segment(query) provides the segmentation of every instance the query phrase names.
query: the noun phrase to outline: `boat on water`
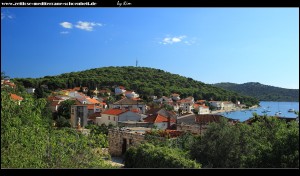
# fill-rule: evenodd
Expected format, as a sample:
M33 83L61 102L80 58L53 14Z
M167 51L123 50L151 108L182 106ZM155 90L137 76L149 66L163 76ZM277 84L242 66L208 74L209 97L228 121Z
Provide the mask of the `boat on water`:
M288 112L295 112L295 110L293 109L289 109Z

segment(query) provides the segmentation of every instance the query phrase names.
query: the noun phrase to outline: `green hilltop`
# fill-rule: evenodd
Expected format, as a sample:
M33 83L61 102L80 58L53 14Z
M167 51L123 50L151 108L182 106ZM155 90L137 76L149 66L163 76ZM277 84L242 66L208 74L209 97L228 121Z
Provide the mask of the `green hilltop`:
M15 78L14 80L21 83L26 87L37 87L40 85L47 85L51 91L60 88L71 88L79 86L85 86L93 90L96 88L100 89L106 88L114 91L113 86L123 86L128 90L133 90L139 94L144 100L148 101L151 95L155 95L159 97L164 96L168 96L172 93L178 93L183 98L190 96L193 96L197 100L201 99L212 100L235 101L237 100L245 104L250 106L258 103L258 100L252 97L241 95L235 92L230 91L215 87L193 79L164 71L164 70L145 67L136 67L130 66L114 67L104 67L75 72L66 73L55 76L47 76L40 78Z
M233 91L239 93L243 95L254 97L262 101L299 101L299 89L288 89L271 86L258 83L259 82L250 82L242 84L228 83L221 83L213 84L213 86L219 87L228 90Z

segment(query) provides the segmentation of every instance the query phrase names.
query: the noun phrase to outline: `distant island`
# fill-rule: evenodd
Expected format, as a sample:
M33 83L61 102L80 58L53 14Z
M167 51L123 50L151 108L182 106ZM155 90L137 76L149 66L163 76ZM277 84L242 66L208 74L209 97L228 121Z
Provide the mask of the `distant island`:
M225 89L226 90L233 91L239 93L243 95L255 97L261 101L288 101L299 102L299 89L289 89L276 87L268 85L266 85L256 82L250 82L242 84L231 83L227 82L222 83L211 84L213 86Z

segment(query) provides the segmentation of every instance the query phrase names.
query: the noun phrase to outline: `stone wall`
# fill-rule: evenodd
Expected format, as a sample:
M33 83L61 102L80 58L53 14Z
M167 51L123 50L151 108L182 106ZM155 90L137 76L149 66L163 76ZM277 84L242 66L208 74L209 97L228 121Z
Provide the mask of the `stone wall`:
M122 156L129 147L140 143L145 140L145 138L144 134L135 132L132 132L122 131L118 129L110 129L108 135L109 148L109 152L111 156Z
M181 124L177 124L177 130L179 131L190 132L196 134L200 134L200 126L198 125L193 125ZM206 127L207 126L203 125L201 127L201 133L203 133L205 131Z

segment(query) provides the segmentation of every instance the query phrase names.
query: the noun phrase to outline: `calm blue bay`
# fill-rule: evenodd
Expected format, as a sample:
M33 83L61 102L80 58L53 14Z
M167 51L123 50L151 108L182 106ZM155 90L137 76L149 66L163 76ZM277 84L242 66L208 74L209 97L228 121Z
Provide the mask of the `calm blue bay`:
M293 109L297 111L299 111L299 102L273 102L261 101L260 103L260 107L254 109L248 110L238 111L227 113L221 113L223 116L234 119L238 119L242 122L252 117L252 113L255 112L259 115L263 115L266 114L269 116L274 116L276 112L280 111L281 113L279 116L281 117L294 118L298 116L293 112L288 112L289 109ZM266 113L264 113L262 112L265 110L270 111Z

